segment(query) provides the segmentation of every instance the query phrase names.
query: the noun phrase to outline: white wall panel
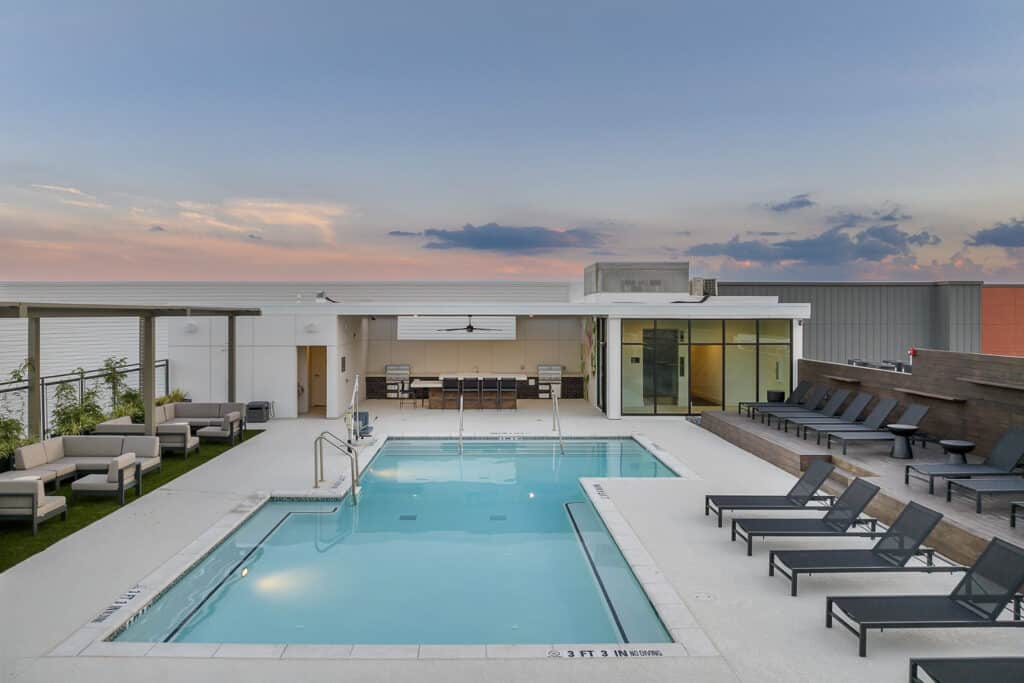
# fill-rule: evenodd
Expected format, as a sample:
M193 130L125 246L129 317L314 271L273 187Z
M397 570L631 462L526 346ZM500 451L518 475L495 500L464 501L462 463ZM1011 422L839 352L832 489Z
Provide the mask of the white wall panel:
M254 374L253 391L256 400L273 401L276 417L289 418L297 417L297 352L295 347L276 346L253 347L255 367L259 370Z

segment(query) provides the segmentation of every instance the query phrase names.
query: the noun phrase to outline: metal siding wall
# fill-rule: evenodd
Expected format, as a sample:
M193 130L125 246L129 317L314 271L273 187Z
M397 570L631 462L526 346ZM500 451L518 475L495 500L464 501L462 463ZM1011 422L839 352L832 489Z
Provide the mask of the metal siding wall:
M765 296L774 295L783 303L811 303L812 319L804 323L804 354L807 358L837 362L859 357L868 360L904 360L909 347L946 348L938 344L936 319L939 314L935 300L937 287L932 284L912 284L772 283L720 283L719 290L722 295ZM976 345L980 320L980 288L975 285L956 286L958 299L952 310L964 311L955 328L957 337L950 343ZM947 322L944 329L949 330L951 325Z

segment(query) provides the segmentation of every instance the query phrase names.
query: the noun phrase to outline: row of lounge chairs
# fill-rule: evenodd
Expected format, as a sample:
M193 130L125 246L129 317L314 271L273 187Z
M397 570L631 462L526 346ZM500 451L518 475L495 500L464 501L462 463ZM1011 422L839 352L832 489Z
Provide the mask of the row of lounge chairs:
M846 455L848 444L853 443L878 442L895 442L895 436L884 428L886 424L891 423L918 426L928 412L927 406L911 403L895 421L888 420L898 403L895 399L880 399L863 421L860 416L875 397L867 393L858 393L843 410L852 392L846 389L838 389L829 394L827 387L802 380L784 402L744 402L739 404L738 411L769 425L774 421L777 429L788 432L791 425L797 434L806 440L809 432L814 431L819 445L824 435L826 448L831 449L833 441L842 446L842 452Z
M705 499L705 516L715 512L720 519L723 511L825 509L822 518L733 518L731 536L747 541L747 554L752 555L752 539L775 537L871 537L879 539L870 549L772 550L769 555L769 576L777 572L790 580L791 594L797 596L798 577L802 574L905 572L936 572L963 573L962 578L948 595L832 596L826 597L826 627L837 622L858 637L860 656L867 656L867 631L890 629L997 627L1022 627L1021 608L1024 597L1016 592L1024 582L1024 550L995 537L971 568L948 563L937 563L934 551L923 544L943 515L911 501L888 529L881 529L877 520L861 516L879 488L858 478L828 507L810 504L815 500L828 502L828 497L819 495L817 490L833 470L833 465L818 461L808 469L789 493L781 496L708 495ZM1000 618L1012 601L1012 619Z

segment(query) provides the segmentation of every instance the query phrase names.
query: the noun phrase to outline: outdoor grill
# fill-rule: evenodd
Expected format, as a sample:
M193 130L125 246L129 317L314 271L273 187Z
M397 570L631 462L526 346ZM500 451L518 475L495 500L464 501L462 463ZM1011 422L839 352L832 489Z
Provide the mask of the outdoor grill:
M550 398L554 391L558 397L561 398L561 393L562 373L563 369L561 365L538 365L537 370L538 398Z
M409 364L388 364L385 367L386 397L390 399L403 399L411 397L411 370Z

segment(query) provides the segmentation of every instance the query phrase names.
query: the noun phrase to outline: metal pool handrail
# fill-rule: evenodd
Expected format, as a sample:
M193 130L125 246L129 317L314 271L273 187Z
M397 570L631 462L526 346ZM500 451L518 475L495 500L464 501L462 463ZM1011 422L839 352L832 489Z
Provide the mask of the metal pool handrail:
M358 496L357 492L358 482L358 470L355 452L348 444L342 441L337 442L330 440L326 434L322 434L314 440L314 488L319 488L320 483L324 480L323 444L326 443L343 455L349 458L351 467L351 492L353 505L358 505Z
M558 400L558 396L556 392L552 390L551 394L552 402L552 430L557 432L561 451L564 456L565 453L564 443L560 421L560 417Z
M339 449L344 449L355 460L355 467L354 482L357 487L359 483L360 470L359 463L359 454L353 443L347 442L332 432L325 430L318 435ZM323 471L321 459L321 472Z
M359 423L358 396L360 380L360 375L357 373L355 377L351 401L349 407L352 417L350 432L350 441L359 441L361 425Z
M458 434L459 440L459 451L460 455L463 454L463 441L464 419L464 397L460 392L459 399L459 430Z

